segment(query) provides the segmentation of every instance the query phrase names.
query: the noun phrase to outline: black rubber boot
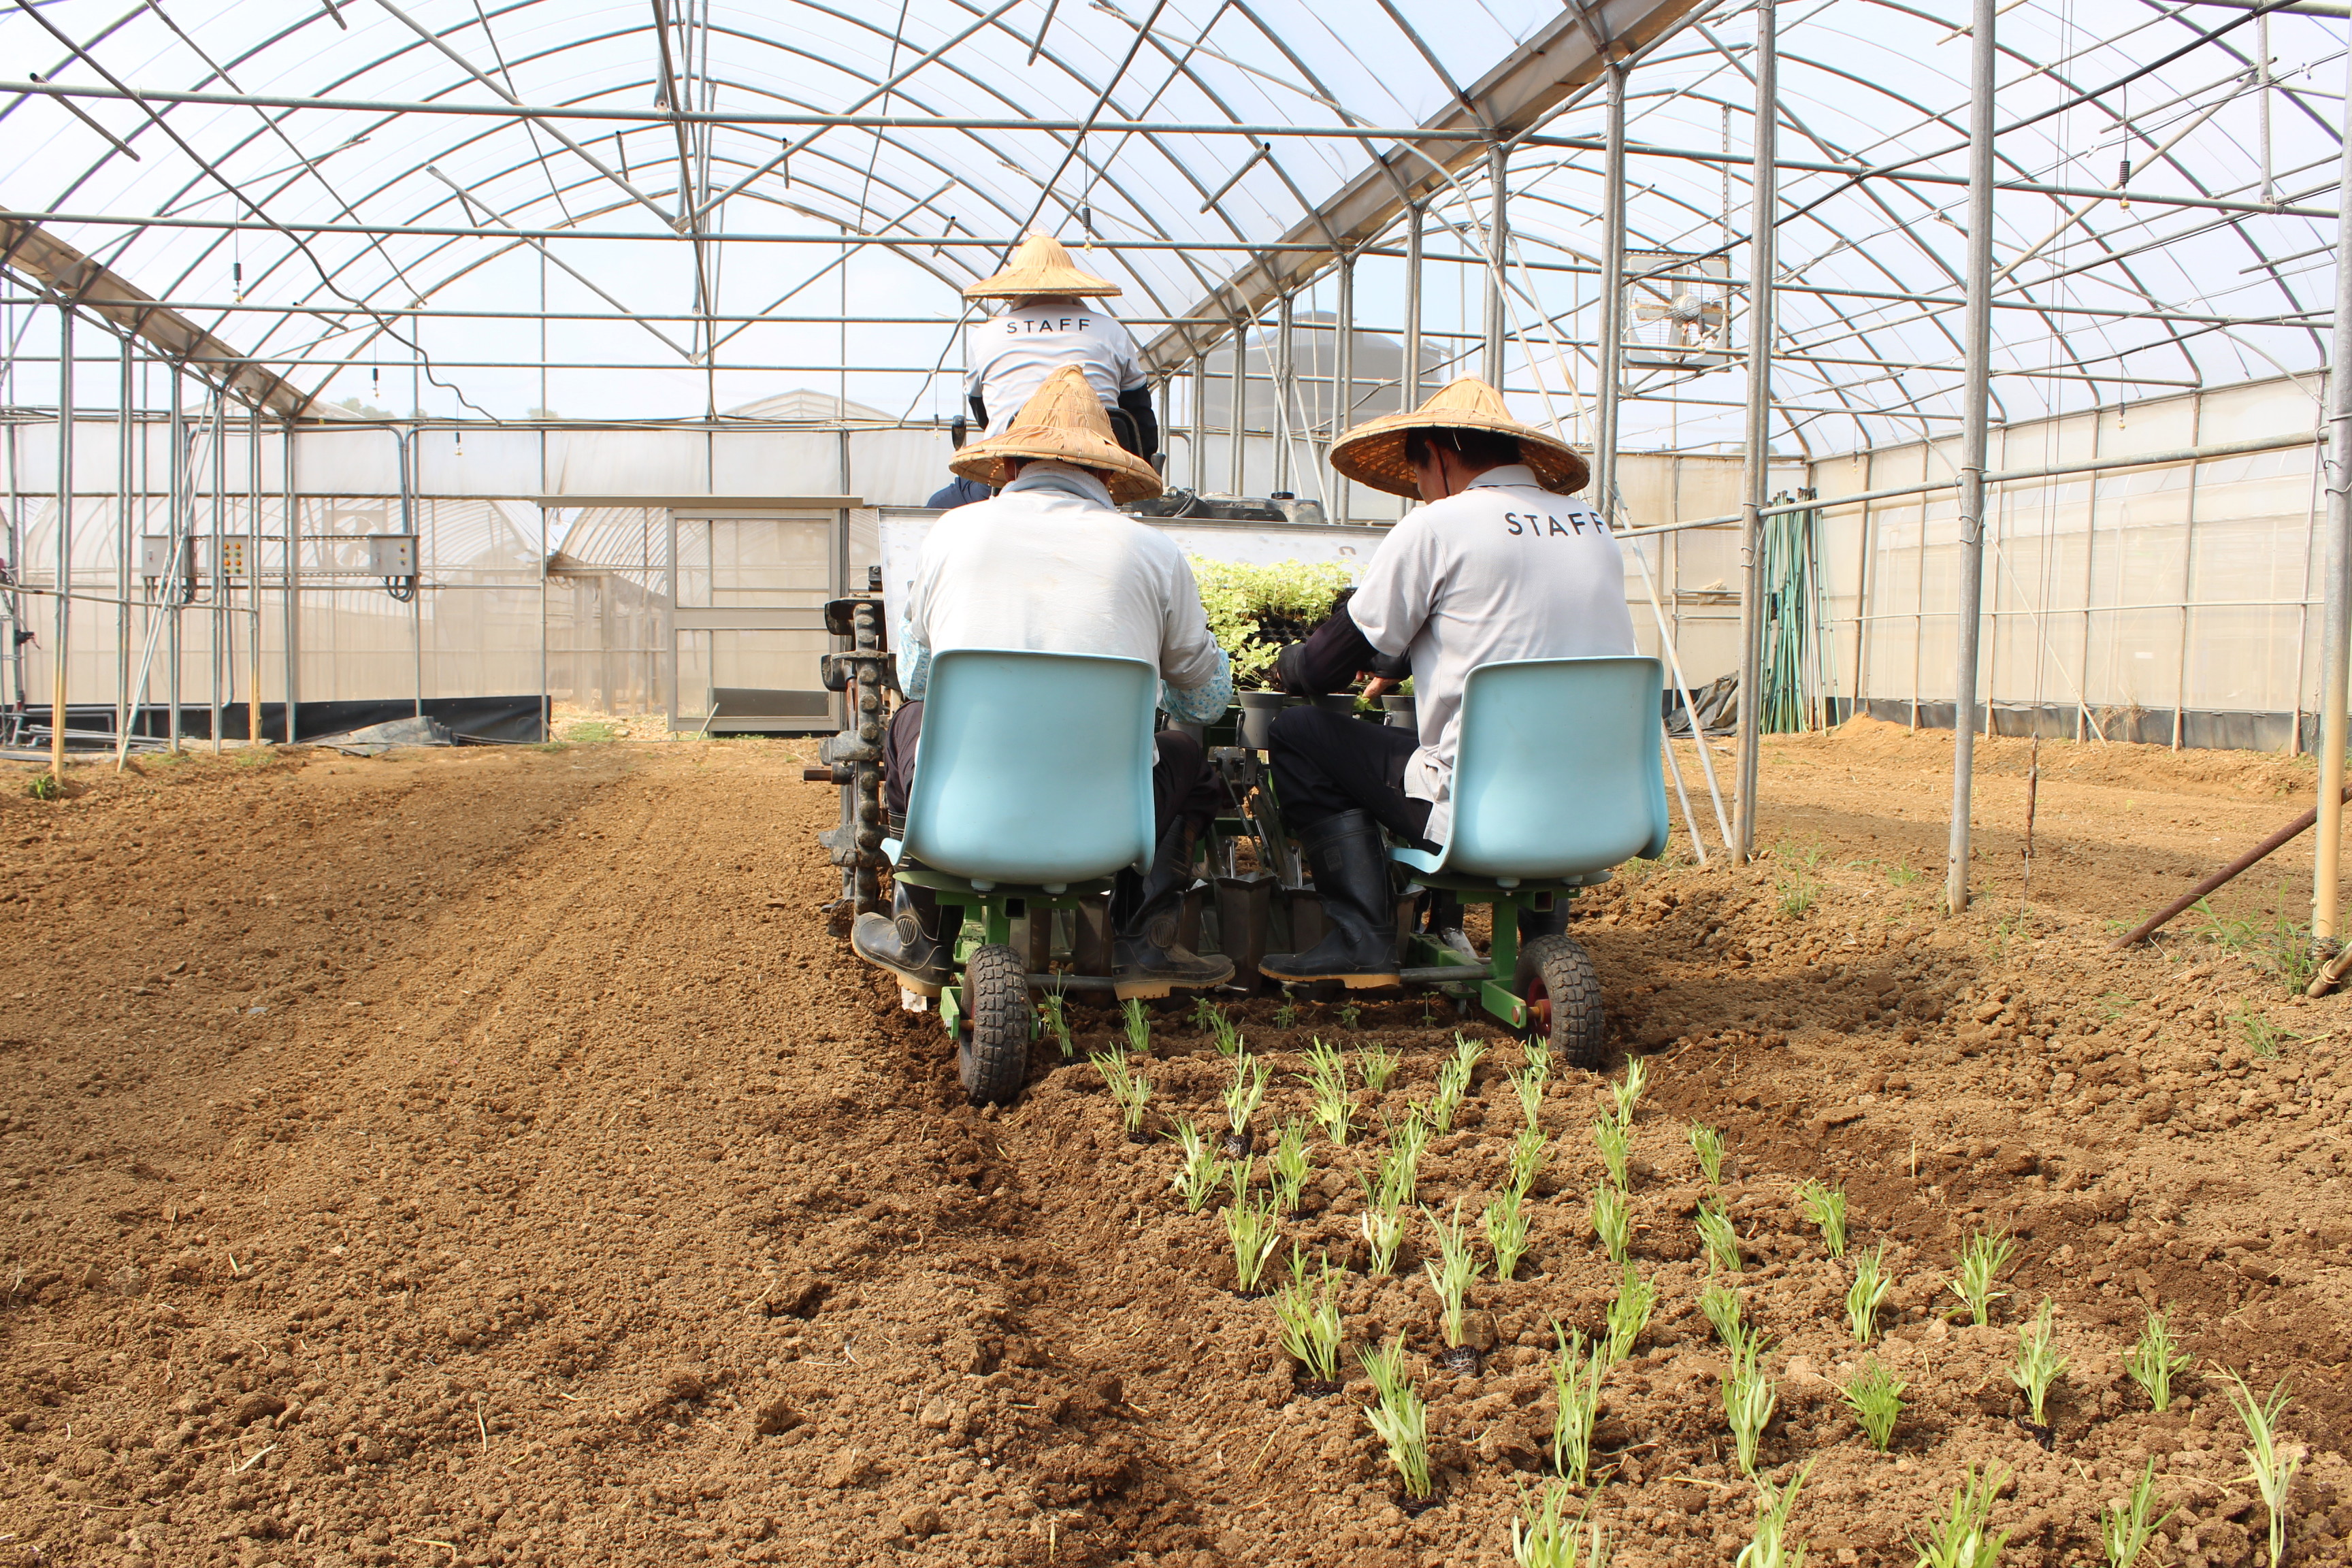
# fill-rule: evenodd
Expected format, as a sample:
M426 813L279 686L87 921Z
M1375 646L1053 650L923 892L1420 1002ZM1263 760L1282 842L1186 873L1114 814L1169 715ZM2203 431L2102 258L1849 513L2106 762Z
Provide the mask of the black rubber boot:
M1520 939L1523 943L1540 936L1564 934L1568 927L1571 900L1565 894L1554 894L1554 909L1547 912L1522 906L1517 920Z
M1338 979L1350 989L1391 986L1401 984L1395 951L1397 905L1391 893L1387 853L1379 826L1368 813L1353 810L1336 815L1299 834L1300 848L1310 868L1327 927L1325 937L1305 953L1267 955L1259 965L1261 973L1276 980L1297 982Z
M1452 892L1441 889L1430 890L1424 934L1438 945L1448 949L1473 963L1485 962L1467 935L1465 927L1465 911L1461 902Z
M948 952L940 939L940 910L934 892L896 881L890 916L869 910L857 916L849 938L854 951L866 961L896 973L906 989L934 998L950 979Z
M1112 976L1118 999L1164 997L1175 989L1205 989L1224 984L1233 976L1233 963L1227 957L1198 955L1181 944L1177 934L1184 893L1192 882L1191 836L1181 818L1162 836L1148 874L1139 879L1131 872L1121 872L1113 900L1118 921L1114 941Z

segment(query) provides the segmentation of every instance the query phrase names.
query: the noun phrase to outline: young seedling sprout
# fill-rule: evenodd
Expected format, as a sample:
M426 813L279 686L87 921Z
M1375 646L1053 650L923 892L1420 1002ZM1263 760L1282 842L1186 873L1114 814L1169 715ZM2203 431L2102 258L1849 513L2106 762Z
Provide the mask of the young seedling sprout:
M1993 1287L1996 1278L2015 1254L2015 1243L2003 1233L1978 1232L1968 1237L1958 1262L1958 1279L1948 1282L1948 1287L1963 1300L1976 1327L1988 1324L1992 1302L2009 1294Z
M1626 1263L1630 1235L1630 1207L1623 1194L1605 1184L1595 1188L1591 1200L1591 1216L1598 1237L1611 1261L1621 1266Z
M2247 1430L2250 1445L2241 1451L2250 1465L2250 1476L2268 1510L2271 1568L2281 1568L2284 1545L2287 1505L2294 1479L2303 1458L2302 1450L2283 1451L2276 1441L2276 1420L2288 1402L2288 1385L2282 1380L2266 1398L2257 1402L2241 1373L2231 1371L2224 1391Z
M2169 1408L2172 1377L2190 1364L2192 1358L2178 1349L2163 1314L2151 1308L2142 1332L2136 1345L2125 1354L2124 1362L2128 1376L2148 1394L2154 1409L2161 1414Z
M2155 1460L2149 1459L2126 1504L2101 1509L2100 1536L2108 1568L2133 1568L2147 1543L2177 1510L2168 1510L2161 1517L2151 1519L2157 1496L2154 1477Z
M1455 1117L1469 1088L1474 1069L1486 1052L1485 1044L1466 1040L1457 1034L1455 1055L1441 1065L1428 1118L1439 1133L1450 1132Z
M1307 1088L1313 1099L1311 1116L1335 1147L1345 1147L1350 1130L1350 1106L1345 1061L1340 1052L1317 1038L1307 1055L1308 1072L1293 1076Z
M1538 1502L1523 1500L1524 1517L1512 1524L1512 1552L1517 1568L1608 1568L1609 1544L1598 1520L1589 1519L1589 1510L1573 1521L1564 1517L1565 1504L1574 1489L1562 1482L1552 1482L1546 1485ZM1579 1525L1584 1525L1586 1533L1580 1537Z
M1521 1108L1526 1129L1535 1131L1540 1134L1540 1112L1543 1102L1547 1080L1544 1075L1531 1066L1521 1072L1508 1075L1512 1088Z
M1689 1126L1688 1136L1705 1180L1709 1186L1718 1186L1725 1150L1721 1135L1717 1130L1694 1121Z
M2019 1330L2019 1360L2011 1373L2012 1382L2026 1394L2032 1425L2047 1429L2046 1405L2049 1389L2068 1364L2069 1358L2056 1356L2052 1342L2053 1306L2046 1296L2034 1318Z
M1641 1333L1646 1329L1654 1309L1656 1291L1653 1285L1640 1278L1630 1263L1624 1266L1619 1290L1609 1307L1607 1347L1609 1361L1613 1363L1626 1360Z
M1383 1444L1410 1500L1427 1500L1433 1491L1426 1437L1426 1406L1403 1373L1403 1345L1400 1339L1382 1350L1365 1348L1360 1352L1360 1360L1375 1386L1377 1402L1365 1407L1368 1422Z
M1286 1030L1294 1026L1297 1021L1297 1012L1296 1005L1286 999L1276 1009L1273 1018L1276 1027Z
M1886 1451L1903 1406L1902 1396L1908 1385L1873 1361L1853 1375L1840 1390L1872 1445L1882 1452Z
M1717 1280L1709 1284L1701 1293L1699 1300L1700 1310L1716 1331L1720 1342L1727 1347L1735 1347L1746 1342L1751 1332L1743 1322L1741 1304L1737 1290Z
M1611 1182L1622 1189L1629 1187L1629 1131L1623 1124L1606 1118L1598 1118L1592 1124L1592 1135Z
M1440 1258L1424 1263L1424 1269L1441 1302L1441 1331L1448 1351L1457 1352L1464 1349L1466 1337L1465 1310L1468 1288L1476 1277L1478 1268L1470 1234L1461 1219L1460 1200L1456 1199L1452 1224L1424 1206L1423 1214L1436 1237Z
M1075 1047L1067 1022L1064 997L1059 992L1048 992L1040 1000L1040 1015L1047 1030L1055 1039L1062 1057L1066 1060L1075 1057Z
M1190 1117L1176 1121L1174 1131L1183 1160L1171 1182L1183 1198L1187 1212L1199 1213L1225 1175L1224 1164L1217 1156L1213 1142Z
M1339 1013L1339 1020L1342 1027L1352 1032L1359 1026L1360 1016L1360 1007L1351 1001L1342 1005Z
M1735 1456L1742 1474L1754 1476L1760 1435L1769 1421L1777 1401L1777 1387L1758 1363L1765 1343L1760 1335L1747 1334L1730 1347L1730 1362L1722 1379L1724 1407L1735 1441Z
M1701 1202L1697 1208L1696 1226L1700 1241L1712 1267L1734 1273L1740 1272L1742 1262L1738 1237L1730 1218L1721 1211Z
M1402 1234L1402 1208L1385 1203L1378 1190L1366 1179L1367 1203L1360 1220L1360 1228L1370 1250L1370 1273L1376 1278L1392 1276Z
M1211 1024L1215 1047L1222 1055L1238 1056L1245 1050L1244 1038L1240 1031L1227 1017L1222 1009L1213 1009L1211 1016Z
M1830 1188L1810 1177L1798 1190L1797 1197L1804 1216L1820 1229L1829 1257L1842 1259L1847 1247L1846 1202L1843 1190Z
M1482 1229L1493 1253L1498 1281L1510 1281L1528 1249L1528 1218L1523 1208L1521 1194L1517 1188L1508 1188L1490 1202L1482 1217Z
M1331 1270L1326 1259L1320 1279L1311 1285L1307 1280L1303 1257L1294 1252L1291 1281L1277 1287L1273 1301L1283 1347L1316 1384L1335 1386L1339 1382L1339 1358L1342 1337L1341 1317L1330 1289Z
M1857 1343L1868 1344L1874 1336L1877 1312L1895 1282L1885 1271L1886 1243L1882 1240L1875 1252L1858 1257L1854 1279L1846 1298L1849 1323Z
M1647 1068L1645 1059L1637 1056L1629 1058L1623 1079L1610 1085L1616 1119L1621 1126L1630 1128L1647 1082Z
M1557 1473L1571 1486L1581 1489L1587 1482L1600 1387L1610 1360L1597 1345L1589 1355L1582 1332L1569 1333L1554 1323L1559 1351L1551 1369L1557 1412L1551 1444L1552 1458Z
M1130 997L1122 1004L1123 1023L1130 1054L1146 1056L1150 1048L1150 1023L1142 1000Z
M1552 1076L1555 1054L1547 1036L1538 1035L1522 1041L1522 1055L1528 1069L1547 1081Z
M1932 1523L1927 1538L1910 1542L1917 1552L1917 1568L1993 1568L2011 1531L1988 1533L1992 1505L2006 1479L1990 1467L1981 1478L1969 1468L1955 1491L1948 1515Z
M1788 1541L1789 1519L1801 1489L1815 1462L1810 1460L1798 1469L1784 1487L1776 1487L1760 1476L1754 1479L1759 1490L1757 1524L1752 1542L1741 1551L1737 1561L1738 1568L1801 1568L1806 1557L1807 1542Z
M1402 1060L1401 1053L1393 1049L1365 1046L1355 1052L1356 1066L1363 1086L1374 1093L1384 1092L1398 1069Z
M1428 1131L1418 1107L1412 1107L1400 1123L1385 1124L1390 1144L1378 1162L1380 1189L1388 1206L1410 1206L1416 1199L1419 1163L1427 1143Z
M1279 1126L1270 1161L1276 1207L1286 1215L1297 1215L1300 1210L1304 1183L1311 1169L1304 1125L1297 1118L1290 1118Z
M1247 1154L1252 1145L1251 1121L1263 1103L1270 1068L1265 1062L1241 1051L1234 1057L1234 1079L1223 1096L1228 1121L1230 1145L1237 1156Z
M1545 1164L1548 1152L1548 1142L1540 1128L1524 1127L1513 1143L1510 1169L1510 1184L1523 1194L1531 1191Z
M1114 1101L1120 1110L1125 1131L1131 1138L1140 1133L1150 1089L1149 1081L1125 1060L1112 1053L1093 1053L1088 1059L1101 1075Z
M1234 1254L1237 1289L1244 1296L1256 1295L1266 1261L1271 1258L1280 1240L1278 1219L1270 1205L1242 1196L1227 1206L1223 1216ZM1246 1162L1237 1169L1244 1188L1246 1183Z

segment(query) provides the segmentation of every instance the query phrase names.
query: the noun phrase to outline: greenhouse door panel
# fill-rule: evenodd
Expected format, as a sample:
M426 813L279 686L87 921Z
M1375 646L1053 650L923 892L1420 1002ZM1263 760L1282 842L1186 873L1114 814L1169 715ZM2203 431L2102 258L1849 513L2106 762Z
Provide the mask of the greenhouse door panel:
M845 511L671 514L670 730L677 731L803 733L833 731L840 726L839 699L822 685L821 658L832 645L823 625L823 605L837 595L846 524Z

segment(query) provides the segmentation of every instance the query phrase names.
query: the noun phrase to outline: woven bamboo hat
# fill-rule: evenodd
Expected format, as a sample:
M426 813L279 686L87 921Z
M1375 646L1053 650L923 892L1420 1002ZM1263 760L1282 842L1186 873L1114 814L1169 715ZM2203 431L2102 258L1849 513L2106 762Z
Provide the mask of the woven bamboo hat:
M962 448L950 463L956 475L1000 489L1008 479L1004 464L1008 458L1056 460L1101 472L1115 502L1149 500L1161 494L1164 483L1152 465L1118 446L1097 394L1080 368L1066 364L1053 374L1001 433Z
M1118 296L1120 287L1077 268L1066 248L1052 236L1033 231L1022 241L1006 267L996 275L967 286L962 291L967 300L1008 299L1031 296L1106 298Z
M1567 495L1583 488L1591 475L1586 459L1559 440L1513 418L1498 392L1476 377L1462 377L1443 387L1416 410L1378 416L1347 432L1329 450L1329 463L1340 475L1389 493L1418 499L1420 492L1404 450L1410 432L1455 429L1481 431L1517 439L1523 461L1532 468L1542 489Z

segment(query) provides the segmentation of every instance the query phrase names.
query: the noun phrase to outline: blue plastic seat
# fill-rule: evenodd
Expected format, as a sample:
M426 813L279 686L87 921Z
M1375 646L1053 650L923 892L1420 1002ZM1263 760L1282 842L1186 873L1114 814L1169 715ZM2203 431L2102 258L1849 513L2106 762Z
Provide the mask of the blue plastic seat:
M1662 669L1658 660L1640 656L1496 662L1479 667L1468 678L1459 723L1450 837L1436 855L1398 847L1393 858L1428 875L1491 880L1502 886L1591 878L1633 858L1654 858L1665 849L1669 825L1660 752Z
M1159 678L1152 665L1137 659L1036 651L956 649L938 653L932 660L902 845L885 844L895 862L903 852L933 871L969 880L983 891L1004 883L1055 889L1128 868L1146 868L1153 850L1152 731Z

